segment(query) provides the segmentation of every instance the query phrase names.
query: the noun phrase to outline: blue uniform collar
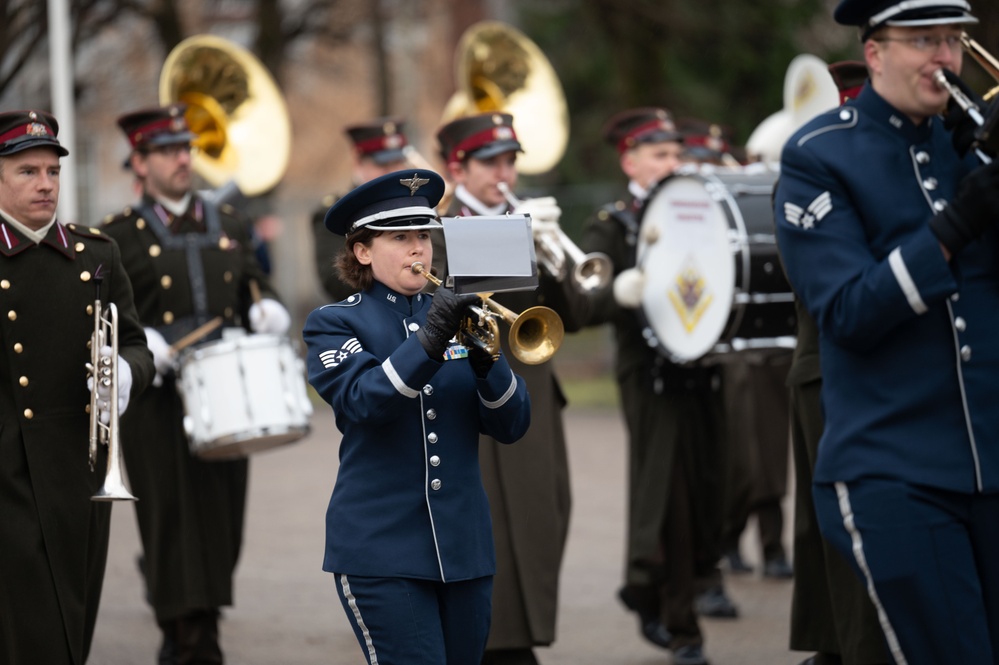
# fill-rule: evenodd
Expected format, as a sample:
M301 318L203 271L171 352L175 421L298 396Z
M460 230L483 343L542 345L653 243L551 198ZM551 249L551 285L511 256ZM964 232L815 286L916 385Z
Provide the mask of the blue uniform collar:
M414 313L419 311L424 301L424 294L419 293L414 296L408 296L394 291L378 281L374 281L372 287L365 292L366 297L372 298L375 301L379 302L405 316L410 316Z
M869 80L856 99L848 103L866 115L899 135L907 142L911 144L923 143L929 140L932 133L934 124L938 119L932 116L920 125L914 125L907 115L899 111L881 97L873 88Z

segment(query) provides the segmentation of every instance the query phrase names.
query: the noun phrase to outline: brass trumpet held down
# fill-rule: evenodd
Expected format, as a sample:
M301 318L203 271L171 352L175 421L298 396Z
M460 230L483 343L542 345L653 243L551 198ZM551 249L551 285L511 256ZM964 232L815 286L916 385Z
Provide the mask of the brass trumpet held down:
M548 307L540 306L530 307L519 315L489 298L489 294L476 294L482 299L482 307L470 307L461 328L462 340L482 349L494 356L499 353L499 338L495 319L499 317L511 326L508 340L512 355L525 365L536 365L548 361L559 348L564 337L564 325L556 312ZM433 284L440 286L442 281L428 272L421 262L414 262L411 267L412 272L420 274Z
M94 277L97 295L93 304L94 316L94 330L90 340L91 362L87 364L87 370L93 381L90 405L89 463L92 471L96 465L98 445L102 444L108 447L107 467L102 485L92 497L92 501L138 500L128 489L124 481L124 464L119 435L118 386L118 318L116 305L110 302L105 310L98 295L102 277ZM99 385L108 390L109 412L109 423L101 423L98 395ZM102 356L102 350L106 345L111 348L110 356Z

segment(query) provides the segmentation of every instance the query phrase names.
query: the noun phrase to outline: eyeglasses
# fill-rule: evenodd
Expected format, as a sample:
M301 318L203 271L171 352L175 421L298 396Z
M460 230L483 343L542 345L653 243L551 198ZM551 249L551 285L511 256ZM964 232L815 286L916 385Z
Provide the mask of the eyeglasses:
M961 36L957 35L922 35L918 36L900 38L886 37L876 38L875 41L882 42L892 41L905 43L920 52L936 52L939 48L941 44L945 44L950 51L958 50L961 46Z

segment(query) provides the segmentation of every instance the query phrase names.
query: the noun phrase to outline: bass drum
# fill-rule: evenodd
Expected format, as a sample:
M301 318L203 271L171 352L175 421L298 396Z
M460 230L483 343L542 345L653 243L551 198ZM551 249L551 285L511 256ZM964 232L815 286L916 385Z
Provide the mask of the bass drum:
M796 346L794 297L780 264L774 231L771 195L778 173L767 168L748 168L682 171L661 181L650 195L639 219L638 265L646 275L640 312L647 342L675 362L682 363L723 361L727 355L752 351L762 353L783 352Z
M191 453L205 460L224 460L235 459L297 441L309 433L312 408L306 388L304 363L295 352L288 338L270 335L250 335L241 334L197 346L181 354L178 385L185 407L184 426L189 438Z

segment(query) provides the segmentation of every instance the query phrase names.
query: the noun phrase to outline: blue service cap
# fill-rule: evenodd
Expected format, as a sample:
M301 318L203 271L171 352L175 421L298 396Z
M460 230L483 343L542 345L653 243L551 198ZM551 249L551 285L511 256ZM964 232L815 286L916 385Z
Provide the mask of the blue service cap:
M432 171L421 168L390 173L374 179L357 187L338 200L327 212L324 219L325 227L333 233L346 236L364 227L376 230L409 230L441 228L441 223L435 209L444 193L444 182L442 176Z
M949 24L960 24L977 23L978 19L972 15L969 3L965 0L842 0L834 11L834 19L841 24L858 26L862 28L862 38L866 39L873 31L884 25L916 27Z

